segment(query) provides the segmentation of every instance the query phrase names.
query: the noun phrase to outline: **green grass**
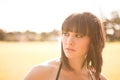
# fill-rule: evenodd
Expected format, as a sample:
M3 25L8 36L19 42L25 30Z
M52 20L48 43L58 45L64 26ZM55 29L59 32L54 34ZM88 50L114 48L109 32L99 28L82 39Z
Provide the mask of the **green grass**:
M23 80L23 78L27 72L32 66L40 63L47 60L52 58L59 57L60 55L60 47L59 43L53 42L42 42L44 43L38 42L18 42L20 43L14 42L0 42L0 80ZM106 47L104 48L103 55L104 63L103 68L103 72L109 80L120 80L120 76L119 78L120 72L120 57L119 59L120 53L120 42L116 42L114 43L106 43Z

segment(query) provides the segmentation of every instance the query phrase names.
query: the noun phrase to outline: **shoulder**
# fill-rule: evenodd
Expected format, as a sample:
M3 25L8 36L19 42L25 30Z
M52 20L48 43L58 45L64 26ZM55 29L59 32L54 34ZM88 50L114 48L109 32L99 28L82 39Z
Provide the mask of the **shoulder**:
M100 75L100 80L108 80L102 72Z
M60 59L53 59L48 61L47 61L37 65L33 66L32 68L27 74L24 79L25 80L46 80L51 78L54 77L57 72L58 67L60 63Z

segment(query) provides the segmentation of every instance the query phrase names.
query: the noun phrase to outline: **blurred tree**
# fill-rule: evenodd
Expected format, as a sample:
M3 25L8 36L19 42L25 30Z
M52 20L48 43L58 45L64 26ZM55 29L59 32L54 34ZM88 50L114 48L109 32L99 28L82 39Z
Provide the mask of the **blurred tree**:
M59 31L55 29L49 33L49 37L50 35L49 40L53 41L57 41L58 40L60 35L60 31Z
M40 41L57 41L59 37L60 33L61 32L55 29L53 31L49 32L44 32L40 33Z
M118 11L113 11L111 14L112 17L111 22L114 24L120 24L120 16Z
M47 41L49 37L49 34L46 32L42 32L40 35L40 41Z
M28 30L24 32L24 36L25 35L27 40L30 41L35 41L36 39L36 35L38 35L34 32Z
M111 14L111 19L105 18L103 23L105 27L107 39L109 41L120 40L120 13L117 11L113 11Z
M1 28L0 31L0 41L3 41L5 38L5 34L6 34Z
M6 32L5 40L8 41L17 41L15 40L15 36L14 32L8 32L7 34Z
M54 29L54 30L50 32L51 35L58 36L60 35L60 32L58 30Z

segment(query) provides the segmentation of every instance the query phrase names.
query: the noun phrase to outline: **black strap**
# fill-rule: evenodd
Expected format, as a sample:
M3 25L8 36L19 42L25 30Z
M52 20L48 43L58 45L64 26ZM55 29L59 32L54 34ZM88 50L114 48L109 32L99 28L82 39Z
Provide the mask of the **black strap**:
M57 73L56 80L58 80L60 73L62 66L62 62L61 62Z
M56 76L56 80L60 79L59 78L60 73L62 66L62 62L61 62ZM96 80L95 79L91 70L89 70L89 74L92 80Z

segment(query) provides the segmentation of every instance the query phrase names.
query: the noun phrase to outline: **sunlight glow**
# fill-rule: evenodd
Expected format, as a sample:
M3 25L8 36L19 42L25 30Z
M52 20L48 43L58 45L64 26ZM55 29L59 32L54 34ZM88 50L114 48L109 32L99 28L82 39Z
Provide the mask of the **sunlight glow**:
M120 6L118 3L118 1L114 0L108 1L110 0L58 0L60 1L54 0L0 0L0 28L5 30L8 31L22 31L29 30L37 32L46 31L50 31L54 29L56 29L60 30L61 26L62 23L65 18L70 14L74 12L78 12L89 11L95 14L99 17L101 18L101 17L105 16L109 17L110 12L115 10L119 10ZM113 5L115 6L110 6Z

